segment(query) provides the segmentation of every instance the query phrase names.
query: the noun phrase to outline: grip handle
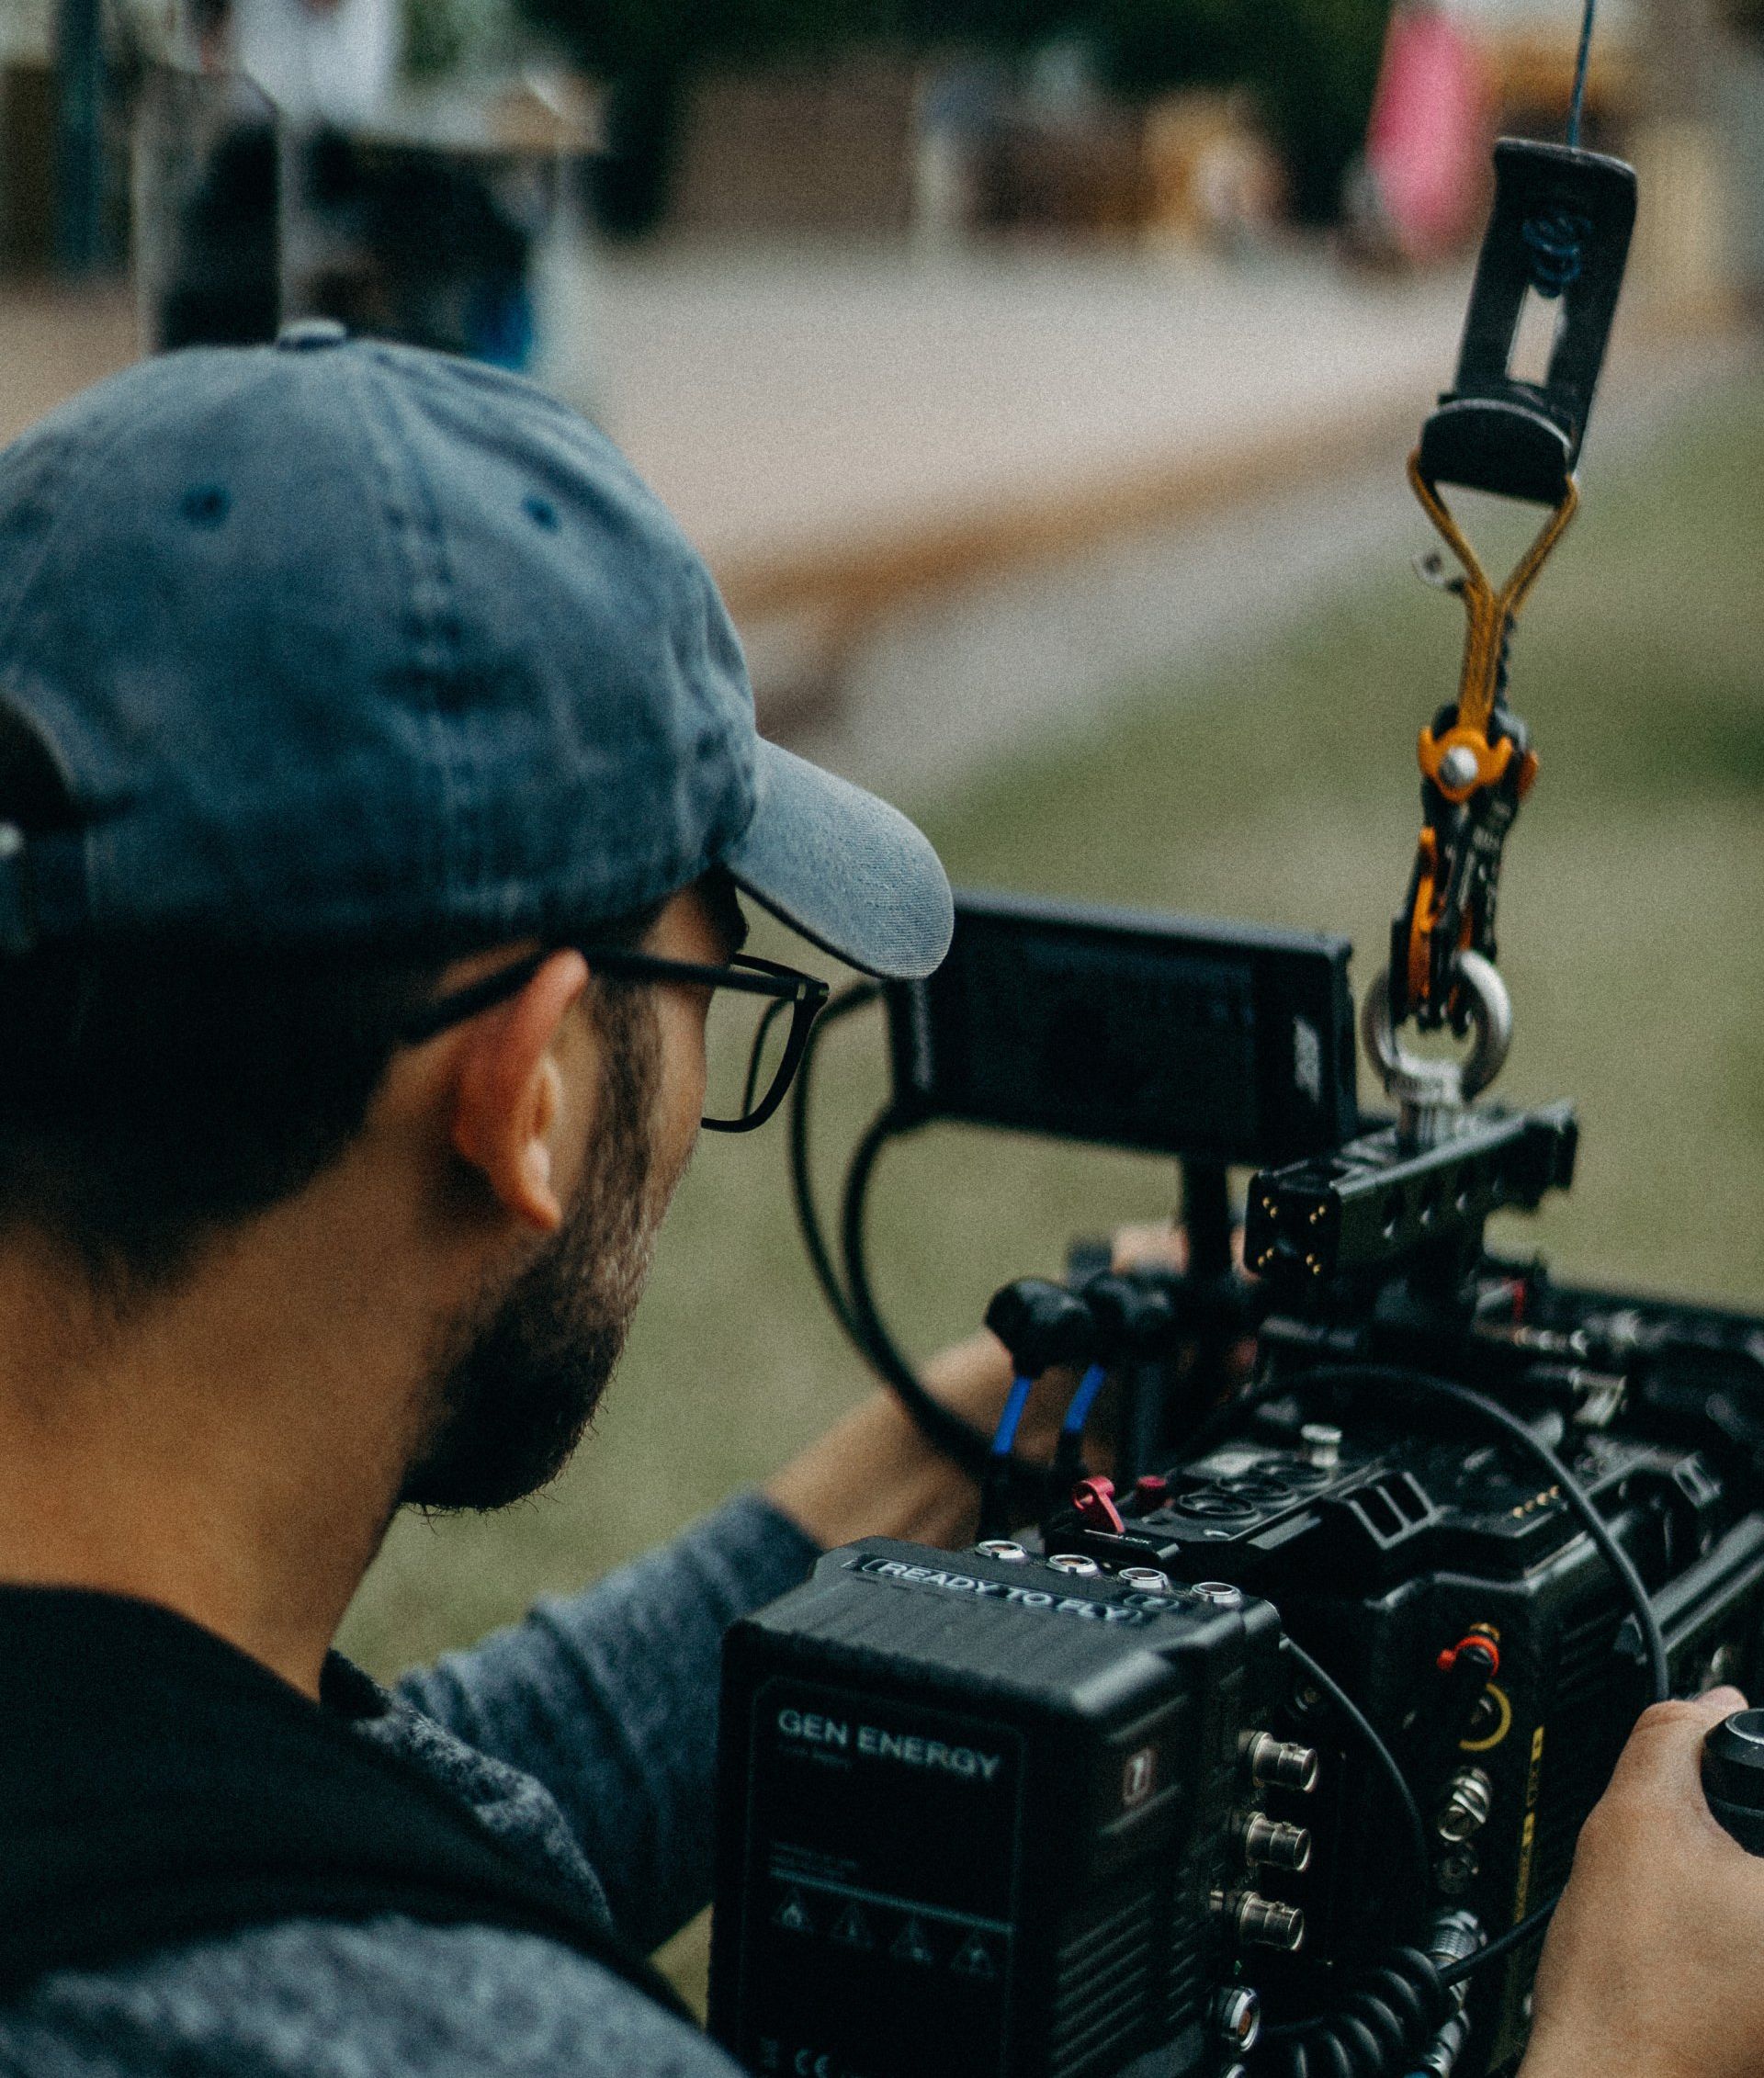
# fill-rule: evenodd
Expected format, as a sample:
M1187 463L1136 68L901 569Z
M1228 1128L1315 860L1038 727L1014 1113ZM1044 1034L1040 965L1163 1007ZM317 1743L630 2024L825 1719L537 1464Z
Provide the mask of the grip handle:
M1705 1736L1702 1763L1702 1784L1712 1813L1724 1830L1750 1853L1764 1856L1764 1709L1747 1709L1732 1713Z

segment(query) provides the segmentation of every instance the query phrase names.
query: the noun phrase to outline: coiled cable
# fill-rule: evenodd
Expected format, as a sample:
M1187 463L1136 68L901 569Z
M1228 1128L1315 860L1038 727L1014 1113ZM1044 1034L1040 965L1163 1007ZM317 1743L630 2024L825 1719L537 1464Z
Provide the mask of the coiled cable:
M1539 294L1548 299L1557 298L1580 277L1584 265L1584 242L1593 229L1588 220L1563 208L1542 210L1521 223L1521 236L1531 256L1532 282Z
M1269 2031L1253 2060L1259 2078L1389 2078L1410 2069L1453 2010L1454 2002L1434 1958L1418 1947L1404 1945L1385 1952L1349 1978L1346 1990L1322 2013L1304 2022Z

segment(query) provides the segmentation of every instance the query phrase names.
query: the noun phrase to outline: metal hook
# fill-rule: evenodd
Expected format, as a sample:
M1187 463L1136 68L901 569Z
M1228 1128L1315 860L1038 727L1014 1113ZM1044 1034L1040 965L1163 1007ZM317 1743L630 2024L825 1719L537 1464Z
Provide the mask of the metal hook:
M1393 1028L1388 969L1381 970L1368 990L1362 1010L1362 1039L1389 1096L1399 1104L1402 1138L1414 1146L1434 1146L1456 1132L1469 1101L1491 1085L1502 1068L1511 1043L1513 1022L1510 997L1496 967L1479 954L1462 950L1452 964L1454 978L1468 998L1473 1035L1470 1052L1461 1059L1430 1059L1409 1053Z

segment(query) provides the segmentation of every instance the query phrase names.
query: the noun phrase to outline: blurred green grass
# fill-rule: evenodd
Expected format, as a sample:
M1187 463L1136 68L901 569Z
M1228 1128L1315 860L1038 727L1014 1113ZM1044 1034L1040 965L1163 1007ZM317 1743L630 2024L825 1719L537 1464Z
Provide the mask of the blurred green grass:
M1513 704L1533 725L1543 777L1509 845L1500 927L1519 1036L1500 1094L1509 1101L1575 1097L1584 1130L1576 1192L1504 1240L1543 1248L1565 1273L1764 1306L1764 379L1710 395L1589 488L1587 504L1538 590L1515 642ZM958 881L1348 931L1362 985L1374 968L1416 837L1415 730L1455 685L1461 611L1394 569L1283 635L1194 675L1125 688L1111 708L997 766L922 817ZM867 1389L814 1290L790 1220L782 1121L751 1139L707 1139L678 1198L626 1361L589 1446L547 1495L493 1518L399 1522L345 1625L344 1647L382 1675L515 1616L537 1593L576 1586L771 1470ZM950 1129L929 1132L890 1155L877 1189L875 1262L887 1310L914 1350L967 1332L998 1282L1059 1262L1068 1236L1167 1211L1174 1190L1169 1165ZM828 1047L816 1116L817 1164L828 1183L884 1087L878 1033L846 1027Z

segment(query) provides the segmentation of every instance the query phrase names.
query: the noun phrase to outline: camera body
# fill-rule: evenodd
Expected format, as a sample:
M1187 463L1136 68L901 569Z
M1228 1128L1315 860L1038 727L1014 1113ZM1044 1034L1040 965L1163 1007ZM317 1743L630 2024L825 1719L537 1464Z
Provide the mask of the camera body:
M1488 1936L1516 1926L1566 1883L1579 1827L1602 1790L1645 1695L1635 1631L1605 1563L1561 1499L1536 1473L1480 1438L1434 1431L1398 1411L1306 1395L1262 1408L1260 1418L1127 1504L1118 1535L1058 1510L1046 1526L1049 1542L1109 1564L1154 1566L1182 1581L1204 1570L1277 1607L1283 1628L1344 1686L1396 1754L1420 1805L1430 1853L1428 1908L1467 1910ZM1645 1419L1579 1431L1547 1412L1571 1469L1633 1559L1663 1611L1674 1690L1690 1695L1723 1679L1755 1690L1764 1634L1764 1513L1746 1465ZM1375 1949L1409 1892L1385 1783L1303 1675L1287 1682L1270 1727L1318 1751L1321 1775L1309 1822L1316 1849L1302 1872L1264 1871L1259 1889L1305 1912L1307 1937L1297 1954L1258 1958L1253 1980L1270 2019L1293 2019L1328 2005L1340 1959ZM1501 2070L1522 2053L1535 1940L1476 1979L1454 2068L1462 2077ZM1492 1644L1496 1671L1465 1686L1456 1656L1466 1639Z
M1466 1960L1551 1903L1648 1688L1656 1643L1674 1693L1764 1677L1764 1321L1721 1309L1556 1284L1540 1263L1490 1254L1483 1228L1493 1213L1529 1211L1571 1181L1578 1133L1569 1106L1474 1110L1424 1146L1353 1104L1345 949L1334 941L1123 916L960 897L951 974L890 992L898 1131L945 1116L1182 1156L1188 1222L1213 1229L1186 1268L1111 1272L1106 1248L1078 1244L1068 1271L1119 1388L1112 1492L1061 1467L1028 1529L959 1555L874 1543L828 1556L806 1587L732 1632L727 1653L712 2027L750 2069L797 2078L1187 2078L1492 2077L1522 2055L1542 1923L1472 1970ZM1012 1008L1012 964L1080 1002L1110 1057L1142 1047L1157 1074L1104 1100L1085 1091L1039 1000ZM1012 1813L934 1767L888 1766L869 1737L995 1756ZM889 1943L921 1903L927 1956L840 1942L841 1884L891 1914ZM1241 1086L1189 1117L1169 1101L1189 1052L1206 1090L1229 1069ZM1221 1208L1227 1164L1251 1169L1238 1270ZM964 1912L999 1946L996 1977L963 1978ZM1577 1510L1589 1508L1637 1578L1626 1585ZM847 1200L847 1271L861 1272L862 1205ZM1143 1815L1124 1802L1141 1764L1153 1770Z

